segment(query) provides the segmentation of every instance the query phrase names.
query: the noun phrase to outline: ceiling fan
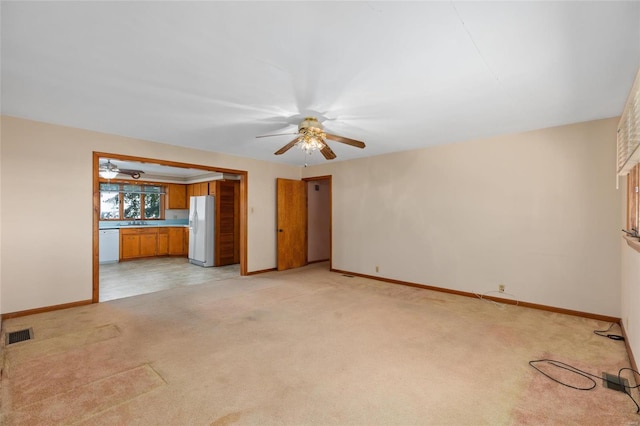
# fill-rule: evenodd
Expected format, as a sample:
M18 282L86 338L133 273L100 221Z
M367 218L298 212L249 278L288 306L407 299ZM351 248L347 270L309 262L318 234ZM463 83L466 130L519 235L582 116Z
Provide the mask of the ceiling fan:
M297 146L309 154L318 149L327 160L336 159L336 155L328 145L325 139L336 141L359 148L365 148L365 143L360 141L340 136L334 135L324 132L323 127L316 117L305 117L302 122L298 125L298 133L289 133L255 136L259 138L293 134L299 135L290 142L275 152L275 155L280 155L286 152L293 147Z
M115 178L119 174L126 174L130 176L134 179L139 179L144 172L140 170L122 169L119 168L108 159L106 163L99 164L99 175L106 179L111 179Z

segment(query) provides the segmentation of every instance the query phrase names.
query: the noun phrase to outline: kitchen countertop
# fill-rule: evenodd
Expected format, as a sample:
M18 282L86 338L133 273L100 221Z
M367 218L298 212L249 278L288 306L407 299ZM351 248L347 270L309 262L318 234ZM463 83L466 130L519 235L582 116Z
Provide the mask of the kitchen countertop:
M188 224L148 224L144 225L100 225L99 230L127 229L136 228L157 228L164 227L162 228L171 227L188 227Z

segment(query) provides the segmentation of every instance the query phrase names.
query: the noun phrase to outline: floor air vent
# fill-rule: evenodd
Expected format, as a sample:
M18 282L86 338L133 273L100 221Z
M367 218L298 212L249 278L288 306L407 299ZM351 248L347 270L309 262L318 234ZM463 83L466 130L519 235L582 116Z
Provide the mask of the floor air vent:
M629 383L627 379L616 375L603 372L602 374L603 380L603 386L610 389L626 393L626 389L629 388Z
M342 275L342 276L350 278L351 278L355 277L353 275L343 274Z
M26 329L13 332L7 333L6 338L6 343L7 345L24 341L33 339L33 332L32 328L28 328L30 329Z

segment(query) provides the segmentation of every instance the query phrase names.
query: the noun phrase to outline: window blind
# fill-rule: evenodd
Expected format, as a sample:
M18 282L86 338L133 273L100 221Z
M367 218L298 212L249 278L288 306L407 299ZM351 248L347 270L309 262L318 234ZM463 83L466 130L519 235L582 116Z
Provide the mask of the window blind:
M634 165L640 162L640 69L637 74L623 111L617 130L617 172L619 176L627 175Z

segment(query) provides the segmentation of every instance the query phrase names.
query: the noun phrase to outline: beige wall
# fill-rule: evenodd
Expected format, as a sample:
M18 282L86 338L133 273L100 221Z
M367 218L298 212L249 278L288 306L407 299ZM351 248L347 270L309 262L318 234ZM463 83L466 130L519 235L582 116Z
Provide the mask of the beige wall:
M376 265L380 266L379 276L478 293L497 289L499 283L505 284L507 292L524 301L606 315L620 316L620 225L622 192L616 190L613 176L616 118L345 162L328 163L304 169L12 118L3 116L1 129L0 188L2 199L0 262L1 309L4 313L91 299L92 200L92 151L99 151L245 170L249 176L249 213L248 270L270 269L276 265L275 214L275 177L296 178L303 176L333 175L333 268L374 275Z
M1 245L2 237L2 163L1 159L2 149L2 120L0 120L0 315L2 312L1 308L2 304L2 243ZM4 351L0 350L0 362L2 362L2 356L4 353ZM2 325L2 319L0 316L0 330Z
M597 121L349 161L324 164L303 169L303 176L333 175L332 266L337 269L477 293L497 290L499 284L506 284L506 292L523 301L598 314L620 316L620 198L623 194L615 188L615 141L617 118Z
M621 287L622 297L621 317L634 356L637 362L640 355L640 311L637 306L640 300L640 254L631 248L623 240L622 244L622 289Z
M621 317L629 342L632 351L637 364L640 354L640 311L637 304L640 300L640 253L629 247L625 240L621 238L621 250L622 254L621 265ZM620 228L626 228L626 197L622 196L621 205L622 214L620 218ZM620 184L620 190L622 194L626 194L626 178L619 178Z
M6 313L91 299L92 288L92 152L98 151L248 171L248 270L253 271L276 267L275 210L275 177L300 179L300 168L196 150L8 117L2 117L0 171L0 189L2 196L2 214L0 220L2 235L0 254L1 312Z

